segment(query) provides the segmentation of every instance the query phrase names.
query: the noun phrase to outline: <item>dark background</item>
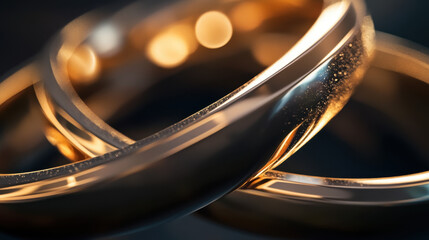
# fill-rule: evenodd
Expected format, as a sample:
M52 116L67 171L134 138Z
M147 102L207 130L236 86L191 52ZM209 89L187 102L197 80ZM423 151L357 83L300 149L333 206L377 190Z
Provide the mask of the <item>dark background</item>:
M0 76L8 75L21 64L35 56L44 46L49 39L68 22L88 11L109 4L118 4L118 0L65 0L61 1L55 0L40 1L28 0L0 0ZM409 0L367 0L368 8L373 17L376 29L408 39L429 48L429 36L428 19L429 1ZM194 216L190 216L155 228L150 230L120 237L120 239L138 239L142 238L153 239L186 239L193 238L216 239L266 239L265 237L249 235L245 233L225 228ZM426 239L427 235L423 233L414 233L406 237L410 239ZM9 238L0 235L1 240ZM123 4L130 1L126 0L119 3ZM381 237L375 235L373 239Z
M62 0L64 1L52 0L37 1L31 0L0 0L0 77L21 63L37 54L51 37L66 24L70 21L84 13L107 4L123 4L131 0ZM427 23L429 19L428 13L429 7L429 1L409 0L367 0L368 8L372 15L375 23L376 29L402 37L413 41L429 48L429 29Z

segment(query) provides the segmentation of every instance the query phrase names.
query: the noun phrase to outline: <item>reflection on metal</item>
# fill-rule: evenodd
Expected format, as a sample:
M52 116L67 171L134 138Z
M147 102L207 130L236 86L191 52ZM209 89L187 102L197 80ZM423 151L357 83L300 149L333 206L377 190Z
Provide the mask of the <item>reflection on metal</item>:
M75 187L77 185L76 178L73 176L69 176L71 177L67 177L67 186L70 187Z
M0 203L3 202L5 201L3 200L10 201L14 201L23 199L21 197L26 195L30 195L39 189L38 185L33 185L31 186L25 187L21 187L19 188L15 191L8 189L4 190L0 190Z
M426 51L420 51L412 48L420 48L419 46L415 46L402 39L393 39L390 35L381 33L376 36L382 41L387 42L379 47L378 48L378 53L374 62L375 66L402 73L423 81L429 84L429 55L427 55ZM379 60L382 59L383 61Z
M112 128L90 110L74 91L65 70L71 56L78 45L91 43L84 37L70 39L63 37L74 33L63 31L60 37L56 39L42 60L45 75L41 84L36 86L37 97L48 119L55 128L76 147L83 150L86 155L96 157L79 162L33 172L0 175L0 195L18 191L15 196L2 198L1 202L24 202L37 201L37 210L32 203L25 205L27 213L44 210L44 216L51 221L37 221L36 225L52 229L65 222L57 219L63 217L79 219L81 227L90 226L93 230L102 225L104 230L112 225L103 216L111 216L110 206L115 205L125 220L133 219L152 224L165 218L191 213L237 187L267 162L266 157L276 148L257 148L262 144L277 144L301 122L316 117L301 109L318 108L323 114L330 102L321 96L307 93L332 89L330 84L327 89L321 89L320 84L330 80L320 77L302 83L303 77L318 69L323 62L333 60L331 50L341 48L338 44L344 37L350 41L359 40L362 20L365 10L359 1L344 1L345 11L329 11L329 25L324 21L305 35L304 41L263 72L230 94L186 119L148 137L135 142ZM232 42L232 24L226 14L228 9L222 5L205 5L186 19L195 24L193 32L199 43L207 48L220 48L228 43L232 53L237 49L245 54L251 44L250 32L241 32L243 36L235 35ZM283 95L293 90L296 85L305 90L294 95L301 101L291 101L284 103L275 120L270 116ZM146 49L149 40L184 17L179 15L176 19L160 19L159 28L150 30L142 49ZM69 212L67 203L79 208L83 207L100 213L98 221L87 224L93 211ZM216 51L201 48L194 54L207 53L221 60L227 48ZM136 23L133 16L114 23L125 23L124 30ZM188 57L192 51L184 37L179 46L186 47ZM93 200L101 196L113 196L107 203ZM357 50L353 56L363 61L368 58ZM294 135L294 139L309 136L298 131ZM286 115L288 109L297 109L299 114ZM160 215L167 206L170 210L168 215ZM340 6L330 1L326 1L326 6ZM356 45L355 49L360 50L368 46ZM101 51L94 50L98 57L102 58ZM121 67L130 63L117 61ZM72 221L66 230L75 228ZM91 36L91 31L87 31L82 36ZM78 194L82 201L73 201ZM363 66L356 64L350 71ZM224 5L232 8L234 1L227 1L232 5ZM187 8L183 8L184 15L188 14ZM347 82L356 79L342 79ZM291 120L290 126L284 123ZM193 1L197 5L201 1ZM319 106L321 100L324 104Z
M418 174L402 176L394 177L379 178L367 179L350 179L350 182L352 182L358 186L367 185L377 185L381 186L386 185L398 185L405 184L410 182L419 183L427 182L429 178L429 171L425 172L423 172Z
M67 67L67 71L69 76L74 83L82 84L86 84L91 83L97 79L100 70L100 66L99 61L95 53L91 47L87 45L82 45L77 48L70 57L68 61Z
M289 190L288 186L281 181L272 180L267 182L266 182L256 186L255 189L265 192L273 193L290 196L291 197L305 198L314 199L321 199L324 197L323 196L315 194L311 191L307 192L301 192L297 191Z
M73 161L78 161L83 159L84 158L82 154L75 149L70 143L59 131L52 127L48 126L45 131L45 135L47 139L52 145L57 147L61 154L62 154L69 159Z
M51 179L43 180L36 182L28 183L16 186L6 187L0 189L0 203L21 202L30 200L35 198L42 199L48 197L57 195L63 193L68 193L76 191L81 188L87 185L91 185L97 182L100 178L97 174L105 168L102 166L98 166L91 169L76 173L72 176L65 176ZM17 176L20 174L12 174L11 175ZM0 173L0 177L5 175L1 174Z
M352 3L348 1L337 1L339 2L334 2L326 7L307 33L284 55L278 60L264 71L258 75L237 94L227 101L234 101L251 90L265 82L266 79L269 79L279 73L290 65L306 51L318 41L323 36L329 32L340 21L348 22L343 18ZM335 48L341 47L341 44L336 44ZM347 39L344 35L343 41ZM349 34L354 31L350 31ZM327 56L331 56L328 53Z
M53 110L54 106L46 96L43 87L39 84L35 84L36 93L40 105L43 110L45 116L54 127L61 133L60 136L64 137L69 140L70 145L82 152L83 156L95 157L101 155L102 153L109 152L115 149L103 142L98 138L95 137L90 133L82 129L82 127L74 121L63 112L63 115L60 114L58 110ZM65 155L72 160L82 160L81 155L70 154L69 156ZM71 129L74 131L66 131L66 126ZM47 138L52 142L53 138ZM66 149L62 147L63 150L67 150ZM66 120L69 119L70 121Z
M298 209L298 211L311 211L313 218L304 218L300 220L307 226L315 226L332 229L338 229L339 225L347 230L365 227L371 229L386 225L389 226L411 220L406 217L414 217L419 214L411 209L420 209L423 215L427 215L429 199L429 171L400 176L376 178L344 178L322 177L296 174L270 170L253 179L241 189L225 197L225 201L220 201L219 204L223 210L228 209L234 211L231 207L238 203L244 209L258 209L258 217L265 220L274 219L277 223L280 219L286 222L299 220L290 209ZM378 68L415 77L422 77L415 80L427 82L427 75L423 74L429 72L429 57L421 52L409 47L413 45L395 37L381 33L377 33L377 49L372 66ZM368 93L373 92L373 86L365 82L379 81L380 72L374 71L374 75L368 75L361 89L369 90ZM367 98L367 104L384 113L386 106L375 103L379 98ZM330 222L322 224L316 219L323 219L329 217ZM390 97L401 99L404 89L400 89L400 94ZM395 79L390 73L385 72L394 85ZM386 219L386 213L396 217L391 219ZM239 212L235 217L248 218ZM371 214L371 219L367 218L367 213ZM394 106L396 111L401 106ZM407 111L403 114L411 113ZM407 118L412 119L412 115ZM216 209L216 204L212 210Z
M219 6L193 3L191 11L183 5L179 5L184 14L172 14L174 7L162 10L140 20L133 27L126 25L125 29L130 29L128 36L132 46L144 52L151 62L164 68L194 66L200 61L204 63L214 58L218 60L225 55L236 54L235 51L244 52L251 46L253 41L252 34L268 30L264 27L255 29L251 31L241 32L242 36L237 34L233 51L227 54L224 50L214 51L201 48L197 51L198 45L207 40L211 46L228 44L232 36L232 24L226 14L230 14L233 8L246 1L238 1ZM58 88L53 95L57 96L66 94L66 101L70 101L69 107L74 108L61 111L63 100L54 99L54 104L59 106L52 106L50 111L57 109L59 113L51 114L61 117L64 124L59 130L67 138L71 136L77 136L72 140L72 145L79 149L88 145L90 149L81 150L90 157L102 149L98 143L106 142L105 151L117 148L122 148L135 142L103 122L103 118L95 114L88 107L79 97L63 75L63 66L66 65L73 49L81 45L74 40L70 42L66 39L58 49L57 58L51 61L54 78L47 78L47 81L55 80L57 84L50 84L46 89ZM280 17L288 19L290 17L286 13L293 10L295 14L292 18L296 17L311 21L315 19L319 13L322 1L315 1L305 7L313 9L310 17L293 7L289 8L290 4L279 3L275 1L254 1L272 10L266 19ZM228 97L226 104L231 101L235 101L235 97L248 92L256 82L261 83L271 77L266 75L251 80L242 90ZM124 55L118 54L117 64L128 57L120 58L130 53L125 51ZM119 14L122 16L118 22L126 21L127 16L126 11ZM307 24L297 28L303 30L308 28ZM87 38L80 44L88 44ZM84 129L89 130L89 134L84 134ZM215 11L206 11L209 9L218 9ZM168 19L164 16L176 16ZM87 35L93 36L90 30ZM214 39L217 44L210 43ZM105 70L113 70L107 66ZM275 71L269 72L275 76ZM62 78L66 81L56 81ZM281 28L275 32L285 30ZM195 56L190 56L195 52Z
M35 64L29 64L13 74L6 79L0 82L0 106L6 102L14 96L19 93L24 89L31 86L33 83L39 81L39 72Z
M271 68L275 69L288 64L294 59L301 55L303 51L313 44L315 40L322 36L328 32L338 23L339 19L343 17L347 10L348 10L351 3L348 1L340 1L332 4L325 8L317 20L311 28L299 42L289 51L283 56L281 60L275 63Z
M301 123L290 132L287 135L280 144L277 149L273 155L264 167L260 169L258 173L255 177L259 176L261 174L266 171L270 169L274 169L274 168L282 163L291 155L291 151L290 147L298 130L299 130L302 124L303 123Z
M282 51L278 51L282 57L263 72L251 80L237 91L220 101L218 105L210 111L216 116L221 113L226 119L231 120L223 124L222 128L235 121L240 121L257 109L263 108L265 104L276 105L282 101L277 99L284 95L290 96L274 114L281 114L287 107L296 108L304 108L292 116L286 116L294 122L290 127L284 130L290 139L282 144L294 145L274 164L278 164L300 147L325 124L333 115L335 111L326 111L334 106L342 106L346 101L335 102L330 94L344 84L351 84L340 94L345 100L351 93L354 86L358 81L351 72L356 71L367 57L361 50L373 50L371 46L362 45L360 32L364 27L372 31L371 26L360 26L361 22L355 23L356 19L363 19L363 8L360 4L347 1L339 1L328 4L314 25L296 45L284 55ZM50 112L48 117L61 132L65 131L64 136L71 139L73 145L80 149L85 147L85 154L95 156L135 143L103 122L92 113L77 96L69 94L70 90L65 98L59 99L64 89L60 88L51 97L55 97L55 107L47 108L43 102L48 102L44 91L38 91L44 110ZM184 62L193 51L192 37L189 36L189 28L185 25L189 22L179 18L179 22L168 20L162 29L155 32L155 37L149 39L147 46L149 58L158 65L165 67L172 67L177 66ZM220 11L208 11L201 15L197 14L193 17L199 16L195 26L195 36L200 44L209 48L220 48L229 42L232 36L232 25L228 17ZM347 67L350 72L350 76L339 78L338 82L332 83L329 74L337 74L339 70L326 67L329 63L336 64L341 64ZM62 81L60 70L55 67L61 66L61 62L56 66L54 61L52 66L55 78L47 78L47 81L55 81L67 88L66 81ZM347 57L356 60L348 62L335 54L344 54L339 50L349 51ZM263 84L268 93L252 92ZM177 130L176 126L172 126L175 137L181 136L182 132ZM187 128L194 128L182 123L177 123L185 133ZM198 127L198 117L193 116L183 121L195 120L194 124ZM299 132L294 128L304 122L303 129ZM61 110L69 100L68 109L71 105L72 109ZM258 104L247 104L255 99L259 99ZM214 133L218 131L218 125L216 125L213 132L208 130L206 132ZM185 140L187 146L189 142L196 143L193 139ZM102 149L103 141L107 141L106 147ZM56 88L56 84L50 84L49 87ZM345 43L352 45L346 49ZM59 50L59 56L63 49L63 45ZM308 68L301 67L304 65L312 66ZM204 116L198 112L195 116ZM201 122L211 118L207 116ZM290 142L295 136L296 142ZM301 101L297 101L295 97L299 97ZM325 36L330 33L330 38Z
M379 205L392 204L415 203L424 200L429 200L429 171L420 173L393 177L360 179L358 178L333 178L310 176L283 172L272 170L263 174L258 178L253 180L250 184L246 185L246 188L260 190L266 193L267 201L273 197L279 197L286 200L290 197L294 198L298 196L302 200L310 200L305 196L299 196L294 193L316 193L324 203L331 203L357 205ZM283 191L285 189L289 190L287 192Z
M202 45L207 48L213 49L220 48L226 45L230 40L232 36L233 32L232 24L229 19L225 14L218 11L210 11L201 15L197 20L195 28L195 32L198 42Z

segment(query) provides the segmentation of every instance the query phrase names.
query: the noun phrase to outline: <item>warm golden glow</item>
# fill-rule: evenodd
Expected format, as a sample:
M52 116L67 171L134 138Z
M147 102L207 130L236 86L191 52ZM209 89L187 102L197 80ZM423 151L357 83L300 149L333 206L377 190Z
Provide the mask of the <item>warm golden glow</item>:
M71 177L67 177L67 187L75 187L77 184L76 178L73 176L69 176Z
M320 195L303 192L289 191L285 189L281 189L277 187L274 186L277 184L283 184L283 182L281 181L276 180L272 180L270 181L262 184L256 187L256 189L263 190L261 191L276 193L285 196L289 196L301 198L320 199L324 197Z
M162 67L170 68L175 67L179 65L185 61L189 54L189 51L185 40L181 37L175 34L168 33L164 33L157 36L149 43L148 48L148 57L156 64Z
M267 162L265 166L260 169L256 176L258 176L268 170L273 169L277 166L281 164L283 162L289 157L288 152L286 152L291 146L292 140L294 140L296 134L301 125L300 123L299 125L292 130L283 140L280 144L275 152L268 162Z
M188 48L189 53L191 53L195 52L198 46L198 43L196 38L194 32L193 28L191 24L179 23L180 24L175 24L167 28L166 32L177 35L184 39Z
M183 63L188 57L191 53L195 51L197 47L197 43L193 33L193 29L189 25L183 24L177 24L172 26L171 26L154 37L149 43L147 49L148 56L151 61L158 65L162 67L169 68L175 67Z
M98 59L96 55L93 50L88 46L84 45L77 48L70 57L68 61L67 68L70 79L76 83L90 83L94 81L97 77L99 73L100 68Z
M57 111L59 110L54 110L54 106L47 97L43 85L35 85L35 91L41 107L45 113L45 117L49 120L53 127L49 126L45 135L52 144L56 146L62 139L73 146L75 150L75 159L74 156L66 156L73 160L82 160L89 157L95 157L117 149L106 143L92 134L84 130L84 129L65 113L62 114ZM60 114L63 119L74 126L73 130L71 132L69 127L66 127L58 121L56 114ZM132 141L125 140L131 144L134 142ZM66 148L62 147L60 148L64 149Z
M298 36L282 34L265 34L256 39L255 43L252 46L252 52L255 58L260 64L265 66L269 66L279 59L297 42L299 38Z
M75 161L76 156L75 153L75 152L72 146L66 142L61 142L57 144L57 148L63 156L64 156L71 160Z
M282 4L288 6L292 6L299 7L304 6L309 3L308 2L307 0L273 0L273 2L280 4Z
M67 176L42 180L25 184L17 185L9 187L3 191L0 191L0 202L3 203L8 202L12 202L42 198L53 196L68 192L69 190L80 186L84 186L89 184L93 184L97 182L101 179L96 173L102 170L106 166L98 166L82 171L75 173L71 176ZM63 185L65 181L67 184ZM76 179L79 177L79 180Z
M266 17L266 10L263 5L255 2L245 2L240 4L233 9L231 13L231 18L235 28L242 31L249 31L255 29L260 26L263 21Z
M69 159L73 161L76 161L84 159L83 158L82 154L78 153L77 151L68 141L60 132L55 129L51 127L48 127L45 131L45 135L47 139L52 145L56 146L60 153Z
M26 66L21 69L1 82L0 83L0 106L6 102L11 98L22 91L26 88L31 86L34 83L39 81L39 73L37 68L32 64Z
M222 47L228 43L232 37L233 31L232 25L228 17L224 14L220 12L216 11L209 11L200 16L196 24L195 28L195 32L198 42L205 47L212 49L214 49Z

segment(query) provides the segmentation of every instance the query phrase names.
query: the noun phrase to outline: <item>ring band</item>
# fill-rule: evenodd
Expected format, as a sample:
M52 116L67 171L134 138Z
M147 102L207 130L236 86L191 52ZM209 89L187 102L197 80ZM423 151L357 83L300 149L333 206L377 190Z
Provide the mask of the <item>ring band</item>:
M43 81L36 89L39 100L48 119L67 139L73 132L83 142L93 142L94 137L101 143L100 152L92 155L103 155L75 163L38 171L15 174L0 175L2 211L2 216L13 216L5 228L13 229L25 222L27 232L40 232L49 228L49 234L66 233L71 235L118 230L126 227L147 226L192 212L236 188L263 167L270 168L280 163L285 157L266 162L276 147L271 142L280 143L295 128L295 141L288 147L295 151L300 147L334 115L340 110L363 73L372 51L372 27L361 1L327 1L325 9L316 24L290 52L250 82L219 101L189 118L158 133L128 146L127 142L121 145L106 140L112 132L100 128L107 136L97 130L97 125L80 111L83 104L75 105L76 95L69 99L72 89L64 90L69 86L61 73L64 68L58 65L58 51L66 49L59 38L52 43L52 47L41 62ZM73 23L63 31L61 37L68 41L67 32L74 27ZM285 119L290 120L289 126L284 124ZM106 148L105 141L114 148ZM228 138L231 142L218 143ZM75 35L79 43L84 40ZM38 217L43 211L43 221ZM98 199L110 199L102 203ZM321 88L324 94L318 95ZM71 141L77 145L80 141ZM116 148L121 149L105 153ZM244 148L249 151L237 151ZM313 94L319 98L313 99Z
M334 2L328 1L324 10L315 24L302 40L282 58L254 79L227 96L203 110L161 132L157 133L158 137L171 134L185 128L195 128L194 122L227 108L233 108L246 98L262 88L268 88L273 98L275 90L284 87L294 95L289 102L277 107L290 108L302 108L295 112L291 110L288 117L288 126L278 129L290 135L280 137L291 140L293 134L293 139L284 155L289 155L295 151L301 146L325 124L335 113L339 111L348 98L352 90L357 83L358 77L340 76L343 72L353 75L355 68L361 64L363 56L370 56L371 48L370 44L372 36L370 23L364 23L363 6L358 2L338 1ZM41 104L49 119L59 131L79 149L90 157L98 156L117 149L138 143L121 134L105 123L84 104L68 83L68 78L60 72L63 68L58 60L62 53L62 48L71 48L78 43L69 43L63 39L52 44L58 48L50 51L51 60L47 75L42 87L37 87ZM343 54L348 54L345 58L338 57L342 68L328 69L329 72L338 71L338 76L325 76L326 83L323 90L318 89L319 92L325 92L325 96L319 96L315 93L316 98L306 105L291 102L305 94L291 88L293 84L297 88L307 88L306 96L311 94L312 89L321 86L297 86L299 78L307 74L316 65L321 65L321 60L327 61L326 56L332 54L332 50L343 46L346 42L350 47L350 51L344 50ZM246 103L247 112L254 111L267 105L260 100L261 105L252 108ZM263 169L278 165L281 158L270 163ZM248 113L236 114L230 121L234 121ZM217 132L220 125L215 123L216 127L210 127L212 132ZM359 24L364 24L363 33L356 33L361 29ZM302 62L308 65L307 70L302 67ZM283 99L290 98L291 93ZM211 6L210 8L217 8L220 6ZM296 114L298 119L292 119ZM356 24L351 22L357 20Z
M212 217L226 223L248 229L252 231L262 231L269 234L277 234L288 235L293 234L304 235L313 234L304 229L313 228L335 231L360 232L390 230L397 225L402 229L425 227L423 219L429 212L429 194L428 190L429 178L429 171L401 176L378 178L342 178L320 177L289 173L271 170L253 180L243 188L233 192L209 206L204 212ZM416 79L425 83L429 83L429 56L422 53L409 46L414 46L404 40L382 33L377 33L377 46L373 67L402 74ZM416 127L417 121L411 116L406 116L407 121L413 121L413 127L424 134L427 128L424 120ZM368 88L381 78L378 74L374 78L368 77L366 82ZM381 87L387 88L388 96L396 93L389 90L388 86L395 86L396 82L392 80ZM424 114L427 104L421 103L422 108L417 108L413 110ZM394 108L397 113L400 105L390 106L383 104L384 108L389 107ZM397 88L397 98L403 93ZM375 98L371 101L379 101ZM380 84L375 83L379 88Z

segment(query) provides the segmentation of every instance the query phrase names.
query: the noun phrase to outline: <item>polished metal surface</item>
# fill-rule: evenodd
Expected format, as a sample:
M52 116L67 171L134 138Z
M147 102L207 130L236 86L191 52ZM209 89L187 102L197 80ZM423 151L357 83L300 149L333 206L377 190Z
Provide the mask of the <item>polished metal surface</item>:
M208 204L243 184L246 180L262 170L276 166L305 143L342 108L361 78L372 52L373 27L360 1L328 1L321 16L309 31L285 56L247 83L213 104L180 122L135 143L129 141L102 122L94 121L95 117L73 91L64 76L60 53L69 53L84 40L75 24L70 24L52 44L47 54L39 63L43 82L36 89L40 103L51 124L78 148L91 147L85 154L95 157L74 163L37 171L12 174L1 174L0 179L0 214L5 217L0 220L1 230L46 235L61 233L70 235L105 233L138 227L145 227L190 213ZM92 22L90 14L78 20L88 24ZM141 8L134 4L133 9L140 13ZM136 15L128 14L131 19Z
M247 102L245 107L236 107L250 95L262 88L271 92L266 100L276 97L275 91L285 88L289 88L301 81L300 77L312 72L315 65L320 65L334 54L337 49L346 44L355 44L348 53L356 56L352 59L341 59L344 69L337 68L331 71L343 72L354 71L354 67L361 64L360 55L369 55L371 47L366 43L362 44L358 38L355 43L352 35L359 34L361 24L365 25L362 39L368 43L372 37L370 20L366 19L364 24L363 6L358 2L336 1L325 3L325 9L310 31L284 56L274 64L247 83L215 103L182 121L156 134L159 136L166 132L177 132L181 129L187 127L202 118L227 108L234 109L234 114L221 114L233 119L224 121L219 125L227 124L267 104L262 100L257 101L261 106ZM38 87L39 98L48 118L56 128L80 150L90 157L96 156L133 144L134 140L130 139L109 126L88 108L71 87L68 77L64 75L64 64L68 59L61 59L85 40L67 39L67 30L71 29L76 31L72 24L62 32L63 37L53 44L54 48L50 50L50 59L43 87ZM295 136L295 143L291 143L286 155L290 155L321 128L341 107L348 97L356 83L347 76L340 76L331 80L338 82L325 85L325 94L315 95L315 100L306 106L302 106L304 110L290 115L298 115L295 120L291 119L287 130L282 130ZM122 20L114 26L125 32L129 29L127 25L121 28L121 22L127 21L118 16L129 14L127 8L109 21ZM202 5L193 15L197 15L211 9L216 9L223 6ZM276 165L280 159L275 159L266 168ZM361 52L359 49L366 44L368 48ZM215 124L212 130L216 132L219 124ZM304 119L311 119L312 123L304 123ZM173 10L169 9L160 13L161 15ZM179 7L173 11L185 11ZM305 94L295 91L294 95ZM92 33L82 33L91 37ZM168 24L177 24L180 20ZM148 18L149 23L155 20ZM139 25L149 25L144 22ZM226 8L235 7L235 4ZM209 131L204 130L204 135ZM295 135L294 131L300 132ZM197 5L192 7L198 9Z
M283 235L299 232L304 236L312 236L311 231L302 231L302 229L315 228L319 231L377 232L395 228L412 230L425 227L424 217L429 213L429 172L425 171L406 175L377 178L337 178L288 173L277 170L271 170L248 182L246 186L231 193L208 207L206 213L229 224L250 230ZM413 139L412 149L427 158L427 122L429 118L427 93L429 81L429 57L423 53L424 51L401 39L378 32L378 38L375 58L372 64L372 69L354 98L357 101L388 116L387 120L401 127L395 130L405 138ZM383 144L389 144L386 139L377 144L376 140L366 137L364 139L381 148ZM382 130L371 133L361 128L363 136L382 134ZM366 121L377 121L377 115L369 115ZM402 159L405 167L416 159ZM347 143L352 146L359 143L352 140ZM337 121L339 125L348 123ZM407 85L404 81L415 83ZM385 153L379 157L390 155ZM417 154L407 154L411 157ZM337 135L344 136L337 131ZM360 137L356 133L355 138Z

